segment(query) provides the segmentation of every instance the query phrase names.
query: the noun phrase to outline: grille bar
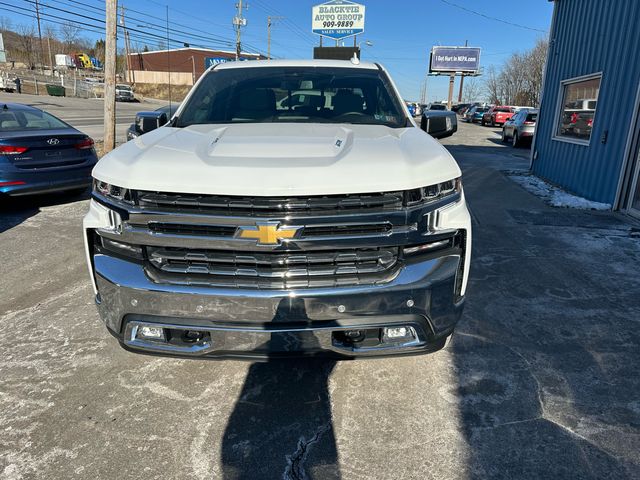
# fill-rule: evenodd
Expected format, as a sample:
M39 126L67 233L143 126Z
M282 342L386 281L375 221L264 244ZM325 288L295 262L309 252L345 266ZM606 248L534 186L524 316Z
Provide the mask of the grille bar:
M185 194L142 191L137 191L137 201L139 206L146 208L181 210L209 213L265 215L278 215L290 213L326 213L350 211L375 211L398 210L403 207L404 191L375 193L298 197L246 197L214 195Z
M396 266L398 259L398 248L377 248L342 250L330 252L286 253L256 253L146 247L149 262L160 273L163 282L176 283L199 283L213 285L224 285L232 282L246 286L279 288L296 280L303 280L305 284L309 281L333 285L342 278L347 279L350 284L357 284L363 281L371 283L380 279ZM268 281L278 282L270 285Z

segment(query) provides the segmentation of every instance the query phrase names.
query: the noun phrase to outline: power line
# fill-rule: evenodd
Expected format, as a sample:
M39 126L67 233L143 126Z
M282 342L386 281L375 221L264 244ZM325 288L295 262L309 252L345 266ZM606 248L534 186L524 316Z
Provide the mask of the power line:
M443 3L475 15L494 21L520 28L528 30L533 31L544 33L548 33L547 31L511 22L506 20L491 16L485 14L468 8L457 4L448 0L439 0Z

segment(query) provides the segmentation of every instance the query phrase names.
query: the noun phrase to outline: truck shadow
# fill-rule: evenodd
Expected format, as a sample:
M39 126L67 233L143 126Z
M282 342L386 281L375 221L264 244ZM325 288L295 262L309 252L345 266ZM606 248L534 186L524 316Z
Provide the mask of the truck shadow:
M90 195L88 189L81 194L51 193L52 194L33 195L21 197L10 197L0 195L0 233L8 230L22 223L28 219L39 214L42 207L46 207L66 204L88 199Z
M328 387L328 382L336 361L318 358L285 359L268 358L266 362L251 364L240 395L231 414L223 436L221 448L222 478L226 480L248 480L280 478L287 479L341 479ZM283 299L279 305L276 318L282 315L293 316L302 321L308 320L302 299ZM264 347L278 350L282 345L282 339L272 337Z

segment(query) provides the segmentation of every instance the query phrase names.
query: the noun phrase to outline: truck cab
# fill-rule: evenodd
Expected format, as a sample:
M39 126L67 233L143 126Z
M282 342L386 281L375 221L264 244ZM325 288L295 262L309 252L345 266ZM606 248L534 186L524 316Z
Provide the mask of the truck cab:
M110 333L129 351L175 356L269 358L285 356L326 355L344 359L428 353L441 349L452 334L463 309L469 273L471 246L471 225L459 167L449 152L417 126L385 69L379 64L328 60L271 60L217 64L204 74L167 124L144 133L104 156L93 170L94 186L89 210L83 222L86 254L98 312ZM307 92L315 99L303 108L287 100Z

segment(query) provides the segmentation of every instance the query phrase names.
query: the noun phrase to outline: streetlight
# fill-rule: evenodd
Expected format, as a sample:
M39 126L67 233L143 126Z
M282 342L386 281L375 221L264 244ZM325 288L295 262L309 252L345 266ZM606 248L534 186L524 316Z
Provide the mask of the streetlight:
M360 41L357 45L357 50L361 58L361 46L363 43L368 47L372 47L373 45L373 44L370 40L366 40L364 41Z

